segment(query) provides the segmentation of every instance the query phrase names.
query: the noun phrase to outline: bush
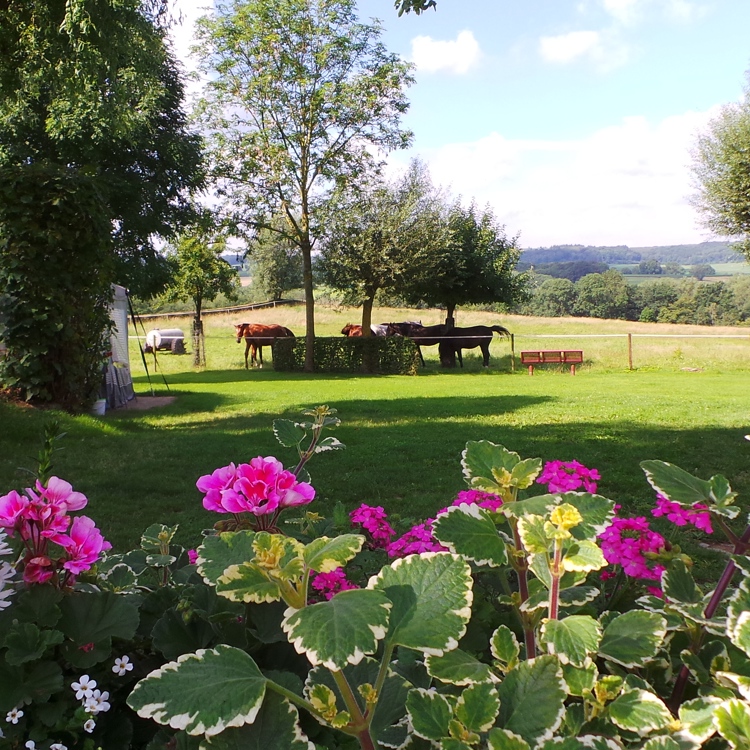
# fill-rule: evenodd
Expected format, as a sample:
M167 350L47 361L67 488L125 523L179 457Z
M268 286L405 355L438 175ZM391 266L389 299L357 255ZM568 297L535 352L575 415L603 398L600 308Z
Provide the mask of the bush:
M416 375L419 362L417 349L412 339L397 336L381 337L320 337L315 339L314 348L315 372L397 374ZM289 338L276 340L273 345L273 356L274 368L279 371L303 371L305 359L305 339L301 337L296 339Z

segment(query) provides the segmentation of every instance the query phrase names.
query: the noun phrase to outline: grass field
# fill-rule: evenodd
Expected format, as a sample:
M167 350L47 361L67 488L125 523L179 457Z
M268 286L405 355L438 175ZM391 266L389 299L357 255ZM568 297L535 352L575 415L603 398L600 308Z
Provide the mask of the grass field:
M496 339L490 369L483 372L478 357L467 353L465 370L441 371L436 360L436 348L426 349L428 367L416 376L301 375L242 369L242 349L231 336L234 316L206 318L208 368L194 372L188 356L159 355L159 371L150 375L156 395L176 395L174 404L150 411L118 410L101 418L69 415L0 403L0 487L3 492L26 483L18 466L33 467L43 422L52 415L60 418L67 433L55 470L91 499L88 511L119 550L134 543L142 530L151 522L180 523L182 543L193 545L216 518L202 509L195 479L221 465L272 453L289 465L296 457L276 443L270 428L276 416L297 417L302 409L324 403L337 409L343 425L335 432L348 449L315 457L309 468L319 497L312 508L326 514L339 501L349 510L362 502L382 505L390 512L421 519L449 503L463 485L459 460L466 440L493 440L527 457L576 459L602 472L600 491L633 512L647 512L654 500L637 462L650 457L673 462L706 478L715 473L726 474L745 506L750 495L750 444L742 438L750 429L749 363L750 340L743 329L709 329L576 319L538 319L460 312L458 325L500 322L516 333L516 351L528 348L584 348L586 364L575 377L558 371L511 372L509 343ZM282 308L253 314L252 321L281 323L302 335L302 309ZM321 308L317 333L333 335L358 312ZM440 312L381 310L376 320L410 319L419 314L425 324L440 322ZM130 354L137 394L151 395L136 347ZM634 371L628 370L626 333L694 338L634 338ZM700 339L694 336L707 333L741 334L742 338ZM700 536L688 538L688 549L696 551ZM161 326L189 325L174 318Z

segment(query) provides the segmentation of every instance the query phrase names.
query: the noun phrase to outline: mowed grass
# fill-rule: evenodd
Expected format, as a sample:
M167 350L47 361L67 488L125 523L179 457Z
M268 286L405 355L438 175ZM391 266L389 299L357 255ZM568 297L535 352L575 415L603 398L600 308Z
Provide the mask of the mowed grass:
M628 371L626 332L670 334L723 333L742 336L746 329L708 329L575 319L532 319L461 311L458 324L500 323L516 333L515 348L583 348L587 361L575 377L555 369L538 371L531 377L520 367L512 373L509 342L498 339L493 343L491 368L485 371L476 355L466 353L464 370L444 371L438 365L436 347L425 349L428 366L416 376L373 376L276 373L269 362L263 370L245 370L241 362L244 346L236 344L231 326L239 317L206 318L208 368L195 372L188 356L158 355L158 371L148 357L154 394L177 396L174 404L147 411L117 410L102 418L72 415L6 404L0 404L0 492L26 485L27 478L17 467L33 467L43 423L51 416L59 417L67 434L56 460L56 472L89 497L88 511L119 550L135 544L142 530L152 522L180 523L180 541L192 546L217 517L203 510L194 481L219 466L274 454L289 466L297 455L277 444L270 428L275 417L299 418L301 410L323 403L337 409L343 424L335 431L347 450L319 455L308 465L318 497L311 509L328 514L339 501L349 510L366 501L406 518L424 519L449 503L464 486L461 474L461 452L468 440L492 440L530 458L577 460L601 471L600 492L622 504L625 512L648 513L655 498L638 464L649 457L669 461L705 478L719 472L727 476L745 508L750 494L750 444L742 438L750 430L749 339L634 339L634 371ZM243 317L257 322L279 322L302 335L302 308L280 308ZM337 335L344 323L357 320L357 310L320 309L318 335ZM425 324L440 322L440 311L378 310L377 321L421 318ZM130 359L138 395L152 393L134 340ZM701 554L702 534L686 535L688 550ZM185 319L170 319L160 327L190 327Z

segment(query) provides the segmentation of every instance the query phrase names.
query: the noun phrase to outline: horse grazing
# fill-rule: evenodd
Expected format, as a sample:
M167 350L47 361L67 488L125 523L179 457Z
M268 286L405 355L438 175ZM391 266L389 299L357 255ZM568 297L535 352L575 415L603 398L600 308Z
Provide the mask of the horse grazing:
M372 324L370 328L372 335L380 337L395 335L400 335L389 329L390 324ZM342 328L341 332L344 336L351 337L360 337L363 335L362 326L358 324L352 324L348 323Z
M248 352L250 352L250 363L262 368L263 364L262 346L271 346L277 338L294 337L294 333L289 328L274 324L269 325L244 323L235 325L236 339L239 344L244 338L246 345L244 356L245 364L245 369L248 369Z
M421 321L406 321L408 322L391 323L387 325L398 335L409 337L415 342L420 360L423 367L425 363L421 349L421 346L431 346L439 344L442 340L446 331L446 326L441 324L433 326L423 326Z
M489 367L489 349L494 332L506 337L510 337L510 332L500 325L490 326L479 325L465 328L456 327L446 330L439 347L441 363L454 365L454 353L463 368L463 363L461 350L480 347L483 355L483 367Z

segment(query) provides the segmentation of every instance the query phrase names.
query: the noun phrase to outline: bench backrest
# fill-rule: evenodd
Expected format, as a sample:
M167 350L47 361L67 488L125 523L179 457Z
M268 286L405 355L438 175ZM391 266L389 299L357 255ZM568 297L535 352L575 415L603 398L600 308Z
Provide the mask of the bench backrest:
M540 350L538 351L521 351L521 360L522 364L540 364L544 363L569 364L583 363L583 350Z

